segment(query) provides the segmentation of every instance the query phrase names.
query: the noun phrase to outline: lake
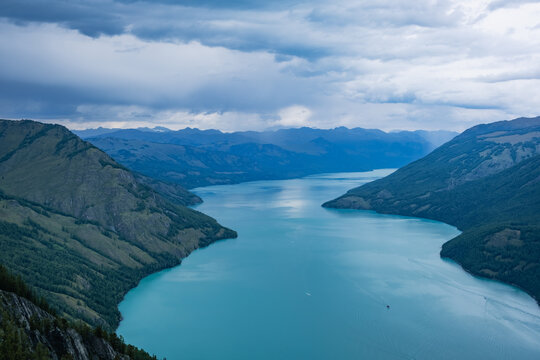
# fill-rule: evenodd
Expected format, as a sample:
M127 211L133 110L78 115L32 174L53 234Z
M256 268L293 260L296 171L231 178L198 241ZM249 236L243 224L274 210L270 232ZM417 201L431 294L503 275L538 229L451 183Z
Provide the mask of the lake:
M363 173L322 174L299 179L257 182L200 188L194 191L206 201L196 208L214 217L222 224L237 231L239 238L219 242L192 253L180 266L151 275L128 293L119 307L124 319L117 331L128 342L167 359L526 359L540 359L540 309L533 299L517 288L471 276L454 263L440 258L439 253L442 244L460 233L456 228L443 223L423 219L384 215L368 211L324 209L319 205L361 184L389 174L392 170L376 170Z

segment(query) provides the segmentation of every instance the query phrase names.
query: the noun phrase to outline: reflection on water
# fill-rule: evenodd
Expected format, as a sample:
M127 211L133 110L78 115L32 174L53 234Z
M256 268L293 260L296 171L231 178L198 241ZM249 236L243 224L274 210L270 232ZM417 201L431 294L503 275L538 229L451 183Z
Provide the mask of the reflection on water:
M201 188L196 191L205 201L198 209L213 216L223 224L238 231L240 238L220 242L193 253L180 266L148 277L126 296L120 307L124 319L118 331L129 342L169 359L462 359L540 359L540 312L535 302L518 289L495 282L472 277L454 263L439 258L441 244L460 233L454 227L433 221L377 214L369 211L323 209L320 204L360 184L388 174L390 169L364 173L327 174L282 181L261 181L236 185Z

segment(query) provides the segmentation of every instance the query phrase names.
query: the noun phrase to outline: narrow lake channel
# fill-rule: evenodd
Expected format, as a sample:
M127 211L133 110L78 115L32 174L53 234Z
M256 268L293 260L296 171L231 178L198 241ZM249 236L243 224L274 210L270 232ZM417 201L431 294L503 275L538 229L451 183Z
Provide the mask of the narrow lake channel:
M119 307L123 317L118 332L126 341L168 360L185 359L262 359L540 359L540 309L533 299L514 287L473 277L456 265L439 257L441 245L460 233L456 228L440 222L360 211L323 209L321 204L342 194L349 189L388 174L391 170L377 170L369 172L315 175L300 179L256 182L200 188L194 191L206 201L196 208L238 232L239 238L219 242L191 254L180 266L154 274L142 280L138 287L129 292Z

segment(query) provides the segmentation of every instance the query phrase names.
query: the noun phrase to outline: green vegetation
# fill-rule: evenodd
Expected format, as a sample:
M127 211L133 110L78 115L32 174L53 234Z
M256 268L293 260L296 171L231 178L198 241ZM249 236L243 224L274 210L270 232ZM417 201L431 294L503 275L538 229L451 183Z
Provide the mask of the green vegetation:
M408 165L386 177L352 190L341 197L324 204L325 207L371 209L379 212L429 218L455 225L462 230L462 234L443 245L441 256L453 259L473 274L503 281L520 287L540 301L540 118L495 123L474 127L439 148L424 158Z
M42 309L50 313L54 313L54 310L52 310L44 298L36 295L26 284L22 279L21 275L17 276L10 273L8 269L1 264L0 265L0 289L6 291L12 292L20 296L29 300Z
M7 360L24 360L33 359L46 360L50 359L49 352L41 346L37 349L33 351L31 348L30 341L27 335L22 327L18 326L16 319L3 309L0 312L0 317L2 321L0 323L0 354Z
M135 286L141 278L156 271L179 264L181 259L197 248L221 239L235 237L236 233L219 225L214 219L179 204L196 202L198 198L175 185L157 183L132 173L95 147L81 140L63 127L28 121L2 121L0 126L0 262L34 288L59 314L71 320L80 319L89 324L111 330L116 327L120 319L117 305L129 289ZM158 187L167 193L162 195L151 187Z
M201 198L187 190L178 184L173 183L164 181L157 180L140 174L135 174L137 181L142 184L147 186L164 197L168 200L178 205L188 206L198 204L202 202Z
M52 359L49 348L42 342L36 341L36 339L47 339L48 345L55 344L57 348L52 350L62 358L70 358L64 347L58 345L58 334L65 333L59 338L67 338L66 330L75 330L81 337L84 345L90 346L95 338L101 339L108 343L117 354L127 355L133 360L157 360L156 356L151 356L146 352L132 345L125 344L124 340L113 332L108 332L99 326L93 329L81 321L74 322L50 313L50 307L44 299L37 297L33 291L25 284L21 277L12 274L0 263L0 290L11 292L30 301L47 313L39 313L35 309L29 308L33 313L28 320L29 327L25 326L24 320L14 315L18 310L2 300L5 295L0 293L0 353L3 359L10 360L47 360ZM40 336L34 336L37 331ZM92 348L86 350L92 353Z

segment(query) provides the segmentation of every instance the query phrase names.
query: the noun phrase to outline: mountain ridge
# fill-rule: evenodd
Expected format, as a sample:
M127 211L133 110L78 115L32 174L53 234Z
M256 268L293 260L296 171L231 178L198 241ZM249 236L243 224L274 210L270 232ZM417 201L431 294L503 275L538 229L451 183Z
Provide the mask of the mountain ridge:
M384 178L350 190L345 194L322 205L326 207L339 208L369 209L377 212L427 218L442 221L456 226L463 231L461 235L444 244L441 251L441 256L453 259L473 274L503 281L518 286L526 291L538 301L540 297L540 220L540 117L498 122L473 127L423 158L404 167Z
M401 166L424 155L444 139L451 137L455 133L437 132L394 132L388 133L375 129L348 129L343 127L327 130L304 127L261 132L250 131L226 133L216 130L203 130L187 128L179 131L151 132L134 129L110 131L87 139L126 166L145 175L192 188L200 186L237 183L247 181L291 178L326 172L364 171L379 167L389 168ZM90 136L96 132L89 131Z
M197 248L206 246L215 241L236 236L235 232L219 225L214 219L180 204L197 202L198 197L175 185L163 184L133 173L91 144L80 139L62 126L28 121L14 121L0 120L0 262L20 275L42 295L62 314L73 319L82 319L90 324L98 324L113 330L119 322L120 315L116 307L125 293L143 277L161 269L179 264L181 259ZM150 186L163 188L164 196L153 190Z

